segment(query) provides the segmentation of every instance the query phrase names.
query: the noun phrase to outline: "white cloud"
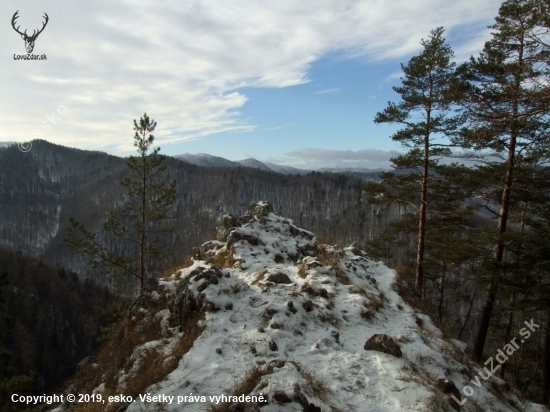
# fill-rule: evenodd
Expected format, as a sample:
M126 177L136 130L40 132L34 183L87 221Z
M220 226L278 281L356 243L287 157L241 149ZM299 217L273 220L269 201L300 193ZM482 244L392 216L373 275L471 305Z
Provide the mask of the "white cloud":
M198 138L219 132L251 130L255 127L240 117L238 111L247 102L247 97L236 89L240 87L286 87L308 82L308 69L318 58L332 52L342 52L350 58L381 60L405 56L420 49L419 40L435 27L443 25L448 29L491 19L497 12L501 0L448 2L443 0L393 1L367 0L281 0L274 2L255 0L190 0L183 2L172 0L99 0L92 2L77 2L66 0L31 0L24 3L8 0L0 3L0 12L4 22L0 28L0 46L4 60L15 53L24 54L23 41L6 22L19 9L21 29L39 27L45 10L51 21L37 40L34 53L47 53L48 61L4 61L1 66L3 89L0 105L3 120L0 140L29 141L46 117L60 105L68 107L68 113L43 137L56 143L93 148L109 146L131 151L132 120L147 111L159 124L158 143L167 143ZM470 44L465 44L461 53L468 53L469 48L478 47L481 36Z
M340 168L364 168L373 169L390 167L390 163L389 159L399 154L398 152L377 149L373 148L355 151L351 150L317 149L319 148L302 148L284 154L285 158L270 159L266 160L275 163L279 163L300 168L311 169L316 169L324 167Z
M319 91L313 92L313 94L331 94L340 93L341 91L341 89L339 88L330 88L332 89L327 89Z

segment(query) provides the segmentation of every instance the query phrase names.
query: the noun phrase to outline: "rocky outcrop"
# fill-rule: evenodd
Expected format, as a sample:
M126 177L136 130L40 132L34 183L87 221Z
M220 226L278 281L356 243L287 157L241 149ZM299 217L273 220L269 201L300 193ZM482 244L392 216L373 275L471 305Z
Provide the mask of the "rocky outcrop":
M219 394L236 395L264 394L264 399L245 401L233 398L209 405L190 401L179 406L191 412L199 412L210 406L216 411L257 412L261 410L319 412L323 410L362 411L379 409L380 405L404 411L457 409L460 405L449 397L461 399L459 389L470 383L472 378L462 371L477 367L463 364L465 357L455 357L458 345L440 338L440 333L427 317L421 329L417 324L418 312L401 299L393 286L396 274L381 263L370 260L356 244L346 248L317 244L314 234L296 227L292 221L276 214L267 202L259 202L250 206L241 218L224 214L217 220L218 239L206 242L198 248L191 266L180 269L168 279L149 280L131 310L127 328L139 337L148 323L154 333L123 358L129 360L120 371L119 386L108 389L89 388L105 395L122 392L134 372L137 377L141 366L166 356L165 362L179 367L163 381L156 380L158 387L178 396ZM505 393L507 403L497 399L487 390L479 388L475 401L487 410L513 411L505 405L523 404L511 391ZM147 410L149 404L138 399L124 406L131 412ZM409 383L400 390L387 389L401 378ZM452 377L453 381L446 379L420 381L417 376ZM102 370L98 355L98 367L82 365L86 371ZM113 348L121 344L118 340L112 343ZM540 411L524 408L526 412Z
M270 282L277 284L291 284L293 283L287 275L283 273L273 273L268 276L267 281Z
M436 381L436 387L445 394L449 395L448 400L452 408L458 411L462 408L451 396L453 396L461 402L461 396L460 392L453 381L441 378Z
M399 347L397 343L389 336L385 334L376 334L369 338L366 342L364 346L364 350L373 350L389 354L399 358L403 357L402 356L402 352Z
M223 213L218 216L215 224L216 232L216 236L217 240L223 242L227 241L227 237L228 237L232 230L241 225L241 219L231 214L227 213Z

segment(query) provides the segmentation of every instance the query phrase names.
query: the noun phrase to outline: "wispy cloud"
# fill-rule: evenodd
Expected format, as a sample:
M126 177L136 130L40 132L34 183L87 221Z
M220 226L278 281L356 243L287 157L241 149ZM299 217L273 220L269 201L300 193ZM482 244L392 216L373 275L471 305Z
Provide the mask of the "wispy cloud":
M39 27L43 13L47 12L51 20L36 42L35 54L47 53L48 60L43 62L7 61L2 62L3 93L0 97L0 112L4 115L0 140L29 141L46 116L63 104L69 111L62 121L43 136L56 143L90 148L115 147L120 151L131 150L132 120L147 111L159 124L158 143L172 143L224 132L253 130L255 121L242 118L238 112L248 100L242 87L262 87L279 88L307 83L310 66L322 56L337 51L350 58L360 58L370 62L402 57L420 50L419 40L433 28L442 25L449 29L486 20L494 16L502 0L448 2L444 0L396 0L389 2L370 0L327 0L321 4L316 0L266 2L258 0L192 0L181 2L170 0L99 0L91 2L29 0L23 3L13 0L0 2L0 16L10 16L19 9L21 27ZM0 46L4 60L15 53L24 54L24 43L7 23L1 27ZM464 45L463 54L478 43Z
M269 128L264 128L258 130L262 131L274 131L286 128L296 124L297 123L292 123L294 124L286 124L273 127Z
M316 169L326 167L331 167L335 168L340 167L363 168L375 169L378 168L390 168L390 163L389 159L399 154L397 151L390 151L371 148L362 150L341 150L310 148L302 148L283 154L287 158L270 159L269 161L276 163L277 162L296 167L311 169Z
M329 89L313 92L313 94L331 94L340 93L341 91L341 89L339 88L332 88L330 89Z

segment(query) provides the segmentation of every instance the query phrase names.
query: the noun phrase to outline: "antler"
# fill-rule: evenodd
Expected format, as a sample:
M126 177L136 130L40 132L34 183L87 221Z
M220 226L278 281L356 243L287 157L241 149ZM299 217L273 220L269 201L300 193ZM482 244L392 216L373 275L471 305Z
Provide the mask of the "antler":
M28 39L33 40L43 31L47 24L49 20L47 13L43 16L45 18L45 22L43 22L43 26L39 31L33 30L33 34L30 36L27 35L27 31L26 29L24 33L18 30L20 26L15 27L16 21L16 20L19 16L18 15L18 11L16 11L12 18L12 26L16 32Z
M35 34L36 30L33 30L33 35L29 37L32 39L34 39L43 31L47 24L49 20L49 18L47 14L45 12L45 16L42 16L45 18L45 22L43 23L43 27L36 33Z
M27 36L26 31L26 29L24 33L23 33L18 30L20 26L19 26L16 28L15 26L16 20L19 16L18 15L18 11L16 11L13 16L12 19L12 26L16 32L23 36Z

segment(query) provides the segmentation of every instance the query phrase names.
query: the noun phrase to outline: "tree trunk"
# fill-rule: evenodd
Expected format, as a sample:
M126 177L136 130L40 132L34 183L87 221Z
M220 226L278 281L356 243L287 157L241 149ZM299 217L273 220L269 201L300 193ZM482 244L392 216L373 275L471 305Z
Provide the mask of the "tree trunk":
M543 371L542 394L542 403L547 406L550 402L550 312L547 312L547 318L546 325L544 346L543 353Z
M474 291L474 292L471 299L470 298L469 307L466 316L465 320L459 333L456 339L459 340L460 340L462 334L465 328L470 316L472 305L473 307L473 302L475 298L477 291L477 284L474 290Z
M501 202L498 224L498 231L499 239L494 252L494 261L498 265L503 259L505 245L502 236L505 233L509 209L510 196L513 179L514 164L515 156L516 132L514 128L511 134L507 162L507 168ZM474 361L481 362L485 342L494 305L494 301L496 296L497 284L493 278L488 286L485 301L480 314L480 322L478 328L474 345Z
M511 338L512 330L514 315L515 297L515 293L512 293L509 304L510 305L510 309L508 313L508 317L506 327L505 329L504 344L507 344ZM501 378L503 378L505 374L506 367L506 363L503 363L499 372Z
M441 284L438 301L437 308L438 317L440 322L442 322L442 313L443 309L442 309L444 297L445 283L447 270L446 267L443 271L441 279Z
M429 131L425 136L424 144L423 169L421 183L421 200L419 214L418 233L416 266L415 285L415 294L418 298L422 298L423 283L424 279L423 262L424 258L426 221L427 201L428 171L429 173ZM428 109L427 114L427 129L429 130L430 126L430 112Z
M144 285L145 273L145 263L146 241L146 195L147 197L146 188L146 179L145 164L146 160L144 155L142 155L143 166L143 170L142 181L143 179L142 194L141 226L140 253L140 294L143 289Z

